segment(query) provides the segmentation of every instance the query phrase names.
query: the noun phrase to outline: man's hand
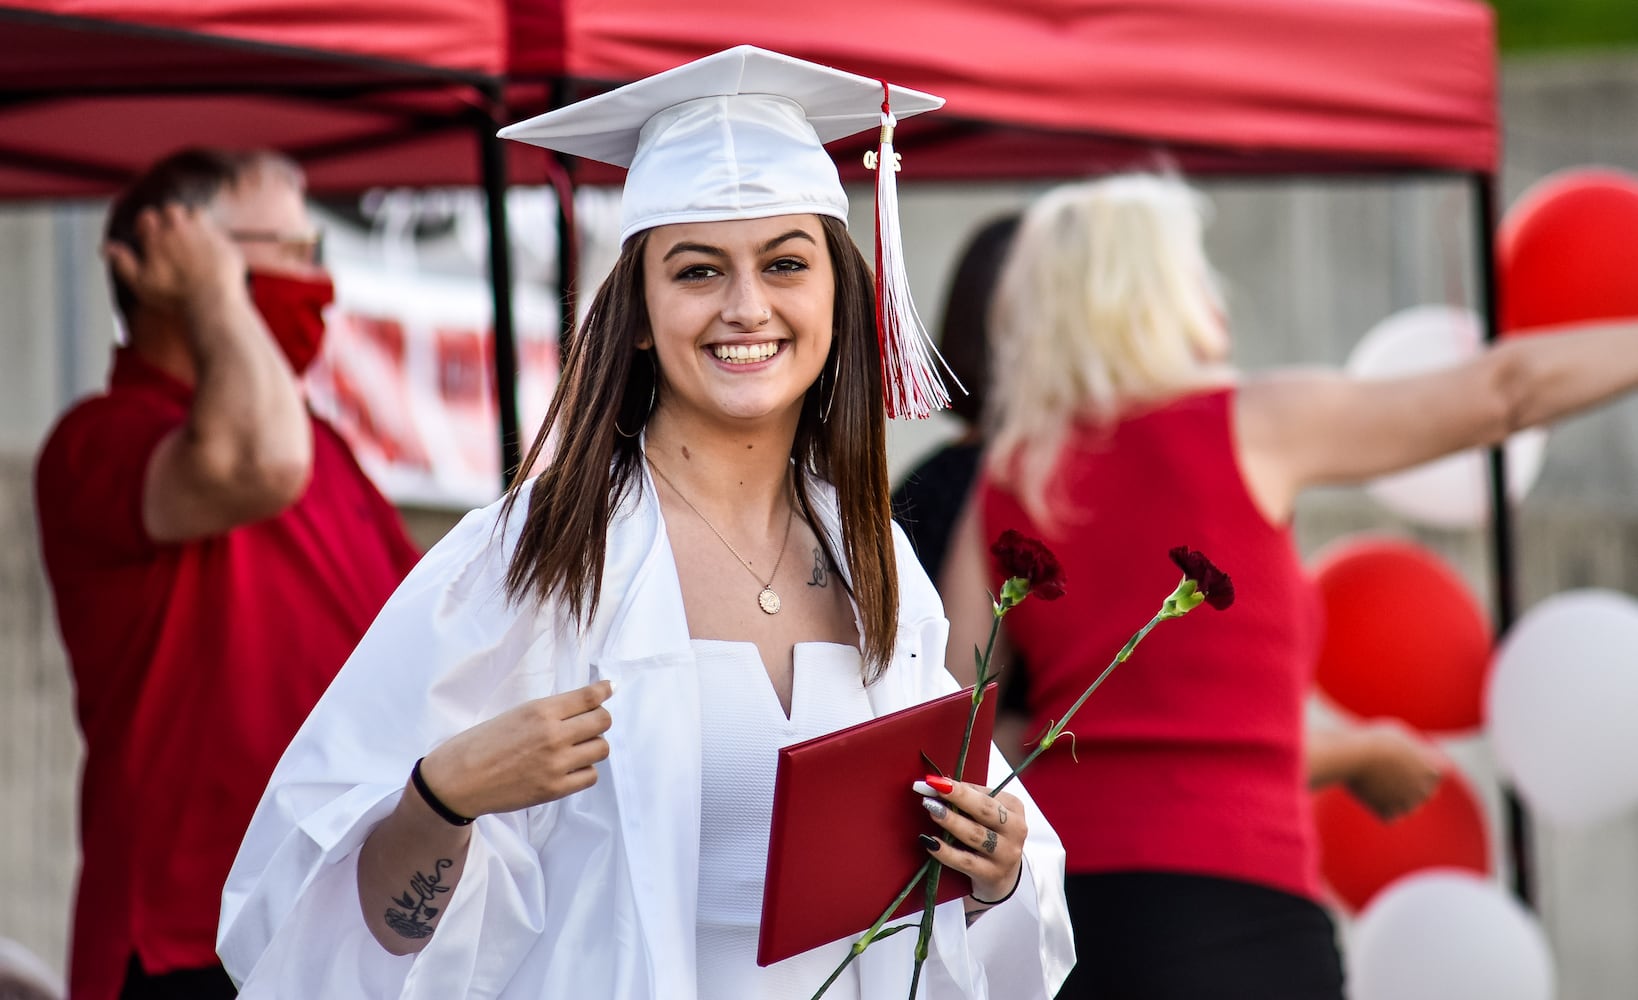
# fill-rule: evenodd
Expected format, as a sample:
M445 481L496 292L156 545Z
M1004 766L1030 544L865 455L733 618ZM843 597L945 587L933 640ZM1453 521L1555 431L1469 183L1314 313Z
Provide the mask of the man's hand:
M135 226L139 249L114 240L104 245L103 253L117 276L146 308L195 319L197 311L215 304L223 295L245 294L245 262L238 247L206 211L172 203L159 209L147 209L138 216Z

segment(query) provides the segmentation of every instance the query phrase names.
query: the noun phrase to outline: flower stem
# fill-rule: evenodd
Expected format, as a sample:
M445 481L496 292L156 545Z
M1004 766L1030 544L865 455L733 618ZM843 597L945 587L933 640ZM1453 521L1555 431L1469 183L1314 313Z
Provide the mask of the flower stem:
M873 941L882 936L881 928L927 874L929 870L936 863L930 856L874 923L849 950L843 960L816 992L811 1000L819 1000L844 971Z
M922 964L926 956L941 864L929 857L904 888L874 923L849 950L843 960L816 992L811 1000L819 1000L853 960L878 938L880 930L893 913L909 896L918 884L924 884L926 889L925 903L916 946L917 958L913 974L910 997L914 999ZM1003 616L1009 607L997 603L984 653L977 663L977 680L955 770L951 779L959 781L964 771L977 714L989 676L989 666ZM953 842L953 838L945 834L946 843Z
M920 976L929 951L929 946L933 917L937 900L938 885L943 865L935 860L925 878L925 893L923 910L919 924L917 940L914 951L914 962L908 1000L915 1000L918 990Z
M1071 720L1091 695L1117 667L1127 659L1147 634L1165 618L1164 614L1157 614L1131 637L1122 649L1072 705L1062 718L1052 725L1033 750L997 785L989 793L992 798L1010 783L1042 753L1049 749Z
M1011 605L996 601L989 635L984 652L977 662L976 679L968 716L952 780L962 782L977 715L983 700L990 673L989 668L1002 619ZM915 1000L922 968L928 954L934 912L937 902L937 892L943 865L935 860L925 876L925 898L914 954L915 958L908 1000ZM954 844L955 837L947 831L942 837L946 844Z
M977 665L977 673L970 711L961 743L955 770L951 776L952 780L961 781L964 771L976 718L990 675L989 667L1003 617L1008 609L1004 605L997 604L985 650Z

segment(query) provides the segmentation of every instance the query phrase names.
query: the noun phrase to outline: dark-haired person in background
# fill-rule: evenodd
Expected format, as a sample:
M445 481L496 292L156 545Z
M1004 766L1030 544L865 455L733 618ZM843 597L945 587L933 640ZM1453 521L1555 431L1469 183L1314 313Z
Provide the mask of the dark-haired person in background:
M909 473L891 495L894 517L906 533L928 576L943 590L942 570L956 527L978 474L983 447L983 420L989 381L989 315L999 274L1022 217L1016 212L989 221L973 234L959 258L947 295L940 333L940 351L966 392L953 392L949 411L965 425L962 433L933 452ZM1028 671L1015 655L1002 676L993 742L1010 760L1020 760L1028 725Z
M948 545L970 490L977 477L982 447L982 423L988 379L988 315L997 279L1021 216L1015 213L988 222L972 236L959 261L947 296L940 333L940 352L966 392L953 391L949 412L964 424L963 432L916 466L892 493L893 515L909 537L915 551L929 577L938 582Z
M214 952L221 888L264 783L289 740L417 555L392 508L363 475L343 441L306 408L299 377L319 350L332 283L317 259L318 236L305 206L300 168L277 153L187 150L159 161L115 201L107 224L105 254L128 343L116 350L108 390L75 406L54 428L39 458L36 487L43 552L76 685L77 712L87 748L81 791L81 868L73 930L70 992L77 999L231 997L234 991Z

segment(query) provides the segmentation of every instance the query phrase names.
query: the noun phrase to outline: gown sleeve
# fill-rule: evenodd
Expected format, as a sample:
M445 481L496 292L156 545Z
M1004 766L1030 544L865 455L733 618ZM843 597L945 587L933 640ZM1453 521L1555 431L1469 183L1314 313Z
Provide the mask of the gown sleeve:
M548 615L507 600L503 584L510 544L491 509L470 514L422 559L389 601L289 746L259 803L225 887L218 936L218 954L245 997L486 997L499 992L543 926L544 881L536 848L551 829L556 803L508 814L480 816L474 825L466 867L435 935L417 956L392 956L373 938L362 916L356 881L357 853L368 834L396 805L414 761L449 737L526 699L551 694L565 649L563 632Z

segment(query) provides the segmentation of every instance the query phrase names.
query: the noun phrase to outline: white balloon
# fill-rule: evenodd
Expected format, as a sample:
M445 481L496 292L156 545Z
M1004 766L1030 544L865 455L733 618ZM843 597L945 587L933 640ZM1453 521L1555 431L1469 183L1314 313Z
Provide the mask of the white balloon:
M1350 373L1363 378L1382 378L1413 374L1449 367L1476 355L1483 344L1479 317L1470 310L1446 306L1417 306L1394 313L1370 329L1352 351L1345 365ZM1488 460L1483 450L1470 450L1375 480L1365 487L1373 498L1399 515L1420 523L1447 528L1464 528L1484 523L1490 508ZM1524 497L1535 483L1544 460L1547 437L1546 430L1532 429L1513 435L1506 444L1508 493L1514 502Z
M1560 593L1531 608L1509 631L1498 648L1485 695L1485 713L1498 764L1535 811L1563 826L1583 826L1599 822L1638 804L1638 674L1638 601L1622 593L1588 588Z
M1350 1000L1551 1000L1556 991L1553 959L1543 932L1533 916L1496 884L1467 872L1428 871L1410 875L1389 886L1370 903L1355 924L1349 940L1348 993Z

